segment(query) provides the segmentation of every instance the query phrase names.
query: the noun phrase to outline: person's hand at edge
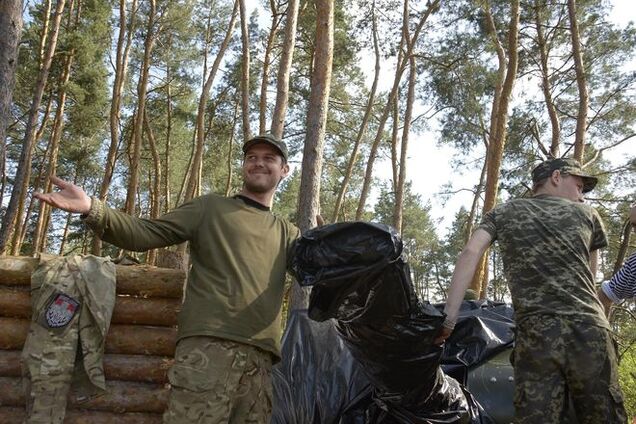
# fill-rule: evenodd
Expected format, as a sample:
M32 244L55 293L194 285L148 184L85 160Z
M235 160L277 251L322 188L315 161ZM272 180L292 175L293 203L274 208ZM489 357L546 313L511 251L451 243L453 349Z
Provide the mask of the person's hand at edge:
M452 333L455 327L456 321L450 319L446 317L438 334L432 343L435 345L439 345L443 344L446 340Z
M36 192L33 196L53 207L69 212L85 214L89 213L91 205L91 198L86 194L82 188L72 183L63 180L55 176L50 176L51 182L61 190L56 192L44 193Z

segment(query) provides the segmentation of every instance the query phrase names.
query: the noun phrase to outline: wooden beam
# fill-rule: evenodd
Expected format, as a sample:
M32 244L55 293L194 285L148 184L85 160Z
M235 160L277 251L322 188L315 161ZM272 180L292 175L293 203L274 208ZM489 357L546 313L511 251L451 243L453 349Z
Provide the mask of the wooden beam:
M144 298L128 296L117 296L111 323L116 324L132 324L166 326L175 326L177 322L177 315L181 305L181 300L174 298ZM31 309L30 292L24 287L16 287L0 286L0 316L7 317L31 319Z
M150 355L165 356L173 356L176 343L176 328L170 327L142 326L138 325L111 325L106 340L105 353ZM21 350L27 337L30 321L25 319L21 319L0 317L0 349L7 350Z
M79 401L70 394L68 398L67 409L80 409L98 411L104 411L113 413L138 412L157 414L162 414L167 405L169 389L163 385L134 382L112 381L107 381L107 393L87 400ZM0 377L0 406L24 407L25 403L24 391L21 379L12 377Z
M173 362L172 358L168 357L141 355L105 354L103 361L106 380L114 380L144 382L148 383L163 384L168 383L167 372ZM0 376L7 377L21 377L21 366L20 359L21 351L17 350L0 350Z
M137 413L115 413L98 411L82 410L67 410L66 415L64 420L64 424L84 424L88 423L93 424L162 424L162 414ZM25 421L26 417L26 413L24 407L14 407L0 406L0 423L20 423Z
M116 265L117 293L127 295L146 297L164 297L181 299L185 280L185 272L180 270L161 268L145 265L126 266ZM37 258L4 256L0 258L0 286L30 286L30 278L39 262Z

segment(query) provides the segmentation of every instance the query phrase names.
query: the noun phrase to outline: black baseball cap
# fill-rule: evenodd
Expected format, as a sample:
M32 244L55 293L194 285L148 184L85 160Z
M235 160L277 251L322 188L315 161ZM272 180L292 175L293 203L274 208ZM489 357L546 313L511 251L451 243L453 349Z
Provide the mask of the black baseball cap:
M532 174L533 185L552 175L555 170L559 170L564 174L572 175L582 177L584 185L582 192L586 193L592 190L596 185L599 179L584 172L579 162L572 158L557 158L555 159L546 160L533 169Z
M262 134L254 137L245 142L242 149L244 154L250 149L253 145L261 143L268 144L276 148L287 163L288 159L288 152L286 144L281 140L272 134Z

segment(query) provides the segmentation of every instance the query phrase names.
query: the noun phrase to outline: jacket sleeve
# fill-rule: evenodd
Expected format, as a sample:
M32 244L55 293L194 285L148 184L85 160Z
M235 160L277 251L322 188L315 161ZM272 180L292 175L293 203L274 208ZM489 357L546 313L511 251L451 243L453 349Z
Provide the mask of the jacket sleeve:
M199 198L194 199L156 219L148 219L138 218L105 206L100 200L94 198L90 213L84 219L85 224L98 235L101 239L118 247L133 251L145 251L150 249L172 245L192 240L195 236L202 217L203 209Z

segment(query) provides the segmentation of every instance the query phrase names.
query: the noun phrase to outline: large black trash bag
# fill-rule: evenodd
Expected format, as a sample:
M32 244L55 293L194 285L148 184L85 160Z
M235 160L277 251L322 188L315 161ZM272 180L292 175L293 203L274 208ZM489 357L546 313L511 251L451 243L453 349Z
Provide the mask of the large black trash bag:
M445 344L441 362L445 365L452 365L469 368L482 363L489 358L504 350L512 348L514 341L514 330L515 326L513 317L514 311L510 304L493 302L488 300L462 301L455 329ZM444 306L438 305L440 309Z
M373 388L364 412L349 412L356 422L363 418L365 423L480 423L489 421L472 398L465 395L459 384L443 373L439 366L443 348L431 343L439 332L444 315L430 304L419 302L414 292L409 269L402 253L402 242L393 228L379 224L356 222L330 225L311 230L298 241L291 268L302 285L313 285L309 303L309 316L319 322L334 317L338 322L337 329L351 352L362 367Z
M355 222L328 225L311 230L304 234L296 245L295 252L292 258L292 271L301 285L313 286L308 309L310 318L320 322L333 317L342 322L357 320L373 321L374 319L383 319L387 315L404 315L413 308L416 298L409 280L404 282L403 276L398 267L405 266L402 256L402 243L397 233L389 227L379 224ZM373 306L378 300L385 311L379 316L373 314Z
M336 424L350 403L354 402L360 394L368 392L369 383L360 366L350 353L335 329L335 321L318 322L308 319L306 310L296 310L290 315L282 341L282 359L272 369L273 397L274 398L271 424Z

